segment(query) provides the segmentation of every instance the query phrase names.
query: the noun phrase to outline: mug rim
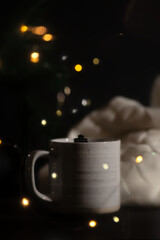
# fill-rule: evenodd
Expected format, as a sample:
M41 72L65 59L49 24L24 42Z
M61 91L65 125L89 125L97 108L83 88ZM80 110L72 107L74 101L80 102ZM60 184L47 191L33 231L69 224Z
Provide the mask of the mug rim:
M120 139L116 138L94 138L96 139L92 138L88 138L88 142L74 142L74 139L70 138L54 138L56 139L52 139L49 141L52 145L52 143L58 143L73 144L91 144L96 143L96 144L113 142L117 142L119 141L120 143Z

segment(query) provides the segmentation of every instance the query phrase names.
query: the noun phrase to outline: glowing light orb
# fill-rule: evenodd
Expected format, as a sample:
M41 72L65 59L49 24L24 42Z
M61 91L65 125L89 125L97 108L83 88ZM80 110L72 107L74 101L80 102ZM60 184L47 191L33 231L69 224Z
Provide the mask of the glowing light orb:
M72 113L75 114L78 112L78 109L74 108L73 110L72 108Z
M53 172L52 175L51 175L53 179L56 179L57 177L57 173Z
M74 70L78 72L82 71L82 65L78 64L76 64L74 68L76 69Z
M64 61L67 60L68 56L66 55L64 55L60 58Z
M64 103L65 99L65 96L63 92L58 92L57 95L57 101L60 103Z
M117 223L121 220L116 216L114 216L113 219L114 222Z
M47 123L47 122L44 118L41 122L41 123L44 127Z
M35 26L37 27L32 27L32 33L36 34L37 35L43 35L47 32L47 28L44 26Z
M22 206L26 207L29 206L30 202L29 203L29 199L25 198L22 198L21 202Z
M30 61L34 63L38 63L39 61L39 53L37 52L32 52L30 56Z
M89 227L93 228L97 226L97 222L94 220L90 220L89 223Z
M102 165L105 170L107 170L109 167L107 163L105 163Z
M59 108L56 112L56 114L59 118L60 117L62 116L62 112Z
M93 60L93 64L96 65L98 65L100 61L99 62L99 58L94 58Z
M91 100L89 99L82 99L81 104L84 106L90 106L91 104Z
M22 25L20 28L21 33L22 32L26 32L28 29L29 28L25 25Z
M42 39L45 41L52 41L53 39L53 35L51 34L47 34L43 35Z
M66 95L70 95L71 94L71 90L70 87L67 86L64 88L64 92Z
M81 102L83 106L87 106L87 100L86 99L82 99L82 102Z
M137 156L135 160L137 164L138 163L141 163L143 161L143 157L141 156Z

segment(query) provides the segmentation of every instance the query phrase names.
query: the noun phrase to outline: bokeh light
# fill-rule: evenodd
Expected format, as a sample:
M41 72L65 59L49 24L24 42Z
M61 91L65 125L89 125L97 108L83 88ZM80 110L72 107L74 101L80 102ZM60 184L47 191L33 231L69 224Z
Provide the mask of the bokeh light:
M74 68L76 69L74 70L78 72L82 71L82 65L78 64L76 64Z
M66 55L64 55L60 58L64 61L67 60L68 56Z
M58 92L57 95L57 101L61 104L63 104L65 100L65 96L63 92Z
M71 93L71 88L67 86L64 88L64 92L66 95L70 95Z
M30 61L34 63L38 63L39 61L39 53L37 52L32 52L30 56Z
M47 123L47 122L44 118L41 122L41 123L44 127Z
M116 224L117 223L120 221L119 217L115 216L114 215L113 220Z
M46 41L52 41L54 38L52 34L44 34L42 37L43 40Z
M89 223L89 227L93 228L97 226L97 222L94 220L90 220Z
M56 114L59 118L60 117L62 116L62 112L59 108L56 112Z
M137 164L138 163L141 163L143 161L143 157L140 155L138 156L137 156L135 160Z
M20 28L21 33L22 32L26 32L28 29L29 28L25 25L22 25Z
M81 102L83 106L87 106L87 100L86 99L82 99L82 100Z
M29 199L25 198L22 198L21 203L23 207L25 207L29 206L30 202Z
M41 35L39 36L46 34L47 30L48 29L44 26L35 26L37 27L32 27L32 33L37 35Z
M96 65L98 65L100 61L99 62L99 58L94 58L93 60L93 64Z
M84 106L90 106L91 104L91 100L89 99L82 99L81 104Z
M53 179L56 179L57 177L57 173L53 172L52 175L51 175Z
M78 109L74 108L72 110L73 115L74 113L75 115L78 111Z
M105 163L102 165L105 170L107 170L109 167L107 163Z

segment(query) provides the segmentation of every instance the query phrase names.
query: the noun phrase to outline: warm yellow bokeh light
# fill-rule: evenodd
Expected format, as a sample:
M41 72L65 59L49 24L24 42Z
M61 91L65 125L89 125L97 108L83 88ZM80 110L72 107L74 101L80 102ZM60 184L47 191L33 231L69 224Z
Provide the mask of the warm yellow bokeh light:
M22 25L20 29L21 32L26 32L28 29L29 28L25 25Z
M114 222L117 223L121 220L116 216L114 216L113 219Z
M0 144L2 144L2 140L0 138Z
M135 163L141 163L143 161L143 157L141 156L137 156L135 161L137 162Z
M53 179L56 179L57 177L57 173L53 172L52 175L51 175Z
M39 61L39 53L37 52L32 52L30 56L30 61L34 63L38 63Z
M41 122L41 123L44 127L47 123L47 122L44 118Z
M22 198L21 203L24 207L25 207L29 206L30 202L29 203L29 199L25 198Z
M99 59L98 58L94 58L93 61L93 62L94 65L98 65L99 63Z
M82 65L78 64L76 64L75 67L74 67L77 72L83 71L82 70Z
M32 27L32 33L36 34L37 35L42 35L46 34L47 30L48 29L44 26L39 26L35 27Z
M42 39L45 41L52 41L53 39L53 35L51 34L47 34L43 35Z
M65 100L65 96L63 92L58 92L57 95L57 101L61 104L63 104Z
M102 165L105 170L107 170L109 167L107 163L105 163Z
M58 117L62 116L62 112L59 108L56 112L56 114Z
M89 227L93 228L97 226L97 222L94 220L90 220L89 223Z
M70 95L71 94L71 90L70 87L67 86L64 88L64 92L66 95Z

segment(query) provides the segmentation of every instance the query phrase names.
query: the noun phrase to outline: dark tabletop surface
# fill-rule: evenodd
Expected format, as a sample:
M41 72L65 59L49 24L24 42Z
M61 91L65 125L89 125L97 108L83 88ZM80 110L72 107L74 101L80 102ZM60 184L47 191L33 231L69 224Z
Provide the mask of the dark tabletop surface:
M32 200L29 206L25 207L22 206L19 197L11 200L5 199L1 200L0 205L0 239L23 239L37 239L48 240L55 239L59 240L68 239L99 239L160 239L160 229L159 225L160 213L160 208L154 207L123 207L118 211L113 213L96 215L92 214L79 215L69 214L59 214L52 211L46 206L36 200ZM91 220L96 221L97 225L93 229L88 225ZM114 219L118 220L116 223Z

